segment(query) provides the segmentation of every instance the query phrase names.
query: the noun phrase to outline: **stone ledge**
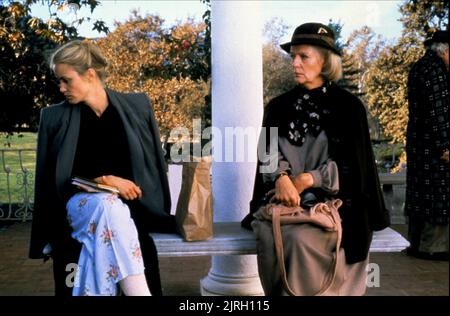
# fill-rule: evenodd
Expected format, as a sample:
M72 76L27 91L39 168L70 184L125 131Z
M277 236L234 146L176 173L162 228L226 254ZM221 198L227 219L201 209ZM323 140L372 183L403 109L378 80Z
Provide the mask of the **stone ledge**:
M198 256L223 255L245 255L256 254L256 240L252 232L241 227L239 222L216 222L214 225L214 237L206 241L186 242L180 235L174 234L151 233L154 240L160 257L167 257ZM409 246L409 242L397 232L389 227L381 231L374 232L373 240L370 248L370 252L399 252Z
M379 179L381 184L384 185L402 185L406 184L406 173L404 172L400 172L402 173L397 173L393 174L389 173L379 173Z

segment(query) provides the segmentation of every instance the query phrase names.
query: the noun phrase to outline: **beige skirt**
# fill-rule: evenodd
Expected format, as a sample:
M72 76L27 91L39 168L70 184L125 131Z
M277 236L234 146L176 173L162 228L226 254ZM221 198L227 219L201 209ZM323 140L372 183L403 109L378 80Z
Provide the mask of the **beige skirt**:
M337 233L325 231L318 227L308 224L301 224L297 225L282 225L281 229L284 248L285 263L288 283L293 291L299 296L312 296L319 292L330 273L335 252ZM288 295L283 288L274 246L272 223L267 221L255 220L251 223L257 239L258 272L266 296L275 296ZM335 280L330 288L323 295L340 296L359 296L365 294L367 274L366 269L369 259L353 264L347 264L345 260L345 251L341 247Z

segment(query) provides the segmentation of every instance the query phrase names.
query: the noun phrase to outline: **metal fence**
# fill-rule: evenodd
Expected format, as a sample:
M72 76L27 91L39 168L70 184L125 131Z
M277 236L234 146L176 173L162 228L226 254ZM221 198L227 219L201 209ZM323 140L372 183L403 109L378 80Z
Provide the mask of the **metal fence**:
M17 220L26 221L32 218L34 194L34 170L36 151L35 149L0 149L0 220Z

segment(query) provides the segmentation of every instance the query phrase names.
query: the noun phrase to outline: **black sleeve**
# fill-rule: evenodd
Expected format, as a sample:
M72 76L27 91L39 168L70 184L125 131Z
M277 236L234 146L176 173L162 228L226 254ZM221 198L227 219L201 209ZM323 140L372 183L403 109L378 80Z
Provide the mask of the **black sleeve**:
M368 205L370 225L372 230L376 231L381 230L390 225L390 220L389 211L386 209L379 179L378 172L375 162L370 136L366 111L364 106L358 99L358 105L359 131L354 133L358 139L357 143L355 144L357 148L357 160L360 170L362 192Z
M34 205L30 244L29 257L33 259L43 258L42 250L50 240L48 233L50 232L49 202L48 191L49 193L48 179L51 178L51 173L49 167L48 155L49 151L49 134L47 128L46 112L44 108L41 112L39 127L38 132L35 177L35 188Z
M171 202L170 191L167 174L168 168L164 156L160 135L159 128L156 121L152 104L149 97L145 94L142 94L145 98L148 105L147 108L147 113L146 117L148 122L149 129L154 141L157 161L158 161L161 180L163 187L163 191L165 195L164 199L165 205L165 212L170 213L171 206Z

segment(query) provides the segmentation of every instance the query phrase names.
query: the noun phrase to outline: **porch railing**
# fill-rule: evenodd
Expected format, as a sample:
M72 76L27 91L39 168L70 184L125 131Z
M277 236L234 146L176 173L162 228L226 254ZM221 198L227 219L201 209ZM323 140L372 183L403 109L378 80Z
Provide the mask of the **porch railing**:
M406 219L404 213L404 208L406 189L406 173L405 171L393 174L389 173L380 173L379 176L382 187L386 208L390 211L391 224L402 224L406 223Z
M26 221L32 218L34 194L34 170L36 151L35 149L0 149L0 220L17 220Z
M34 174L36 149L0 149L0 221L12 220L16 220L26 221L32 218L34 194ZM394 174L384 173L379 173L380 180L383 190L386 206L391 214L391 220L393 224L400 224L405 222L403 211L406 183L405 173ZM172 198L175 202L172 204L176 205L181 180L176 178L181 177L181 171L175 168L168 168L174 172L169 176Z

